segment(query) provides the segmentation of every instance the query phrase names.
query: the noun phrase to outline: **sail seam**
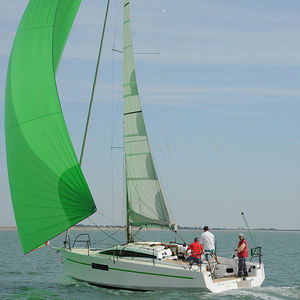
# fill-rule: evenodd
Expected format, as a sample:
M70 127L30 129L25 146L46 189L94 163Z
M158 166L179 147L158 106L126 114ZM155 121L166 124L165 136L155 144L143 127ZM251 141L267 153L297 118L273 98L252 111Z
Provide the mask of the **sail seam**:
M24 29L19 32L18 31L18 35L20 35L22 33L38 29L45 28L53 27L53 25L45 25L43 26L38 26L30 28Z
M133 178L128 177L125 179L129 180L133 180L131 181L138 180L150 180L157 181L157 179L156 178L146 177L131 177Z
M142 153L137 153L125 154L125 156L128 156L126 157L131 156L135 156L146 155L150 153L148 152L144 152Z
M123 84L123 87L134 85L137 85L137 82L128 82L130 83Z
M5 132L7 132L12 129L16 127L18 127L26 123L28 123L32 121L35 121L41 119L46 118L53 115L58 114L63 112L61 111L57 111L59 112L55 112L50 114L45 115L35 118L28 120L22 122L17 124L18 125L14 125L6 129Z
M131 96L138 96L138 94L133 94L129 93L131 94L126 94L122 97L125 98L127 98Z
M135 190L136 193L138 197L139 201L138 206L139 204L140 210L141 213L141 203L142 203L147 207L148 207L151 212L155 215L156 213L151 206L148 205L140 196L140 194L137 188L135 182L134 184L134 180L132 180ZM130 181L130 177L128 177L126 175L126 186L127 184L128 178ZM127 169L128 173L132 176L131 172L130 169ZM125 158L125 162L127 162L126 156ZM132 178L134 177L131 177L131 179ZM149 179L148 177L147 179ZM133 210L134 212L134 209Z
M124 116L127 115L136 113L140 113L143 111L141 110L137 111L128 112L123 114ZM125 97L125 96L124 95L124 97Z
M129 134L125 135L124 134L125 138L134 137L138 137L142 136L145 137L145 135L141 135L137 133L138 134Z
M138 142L146 142L149 140L145 139L141 139L143 140L138 140L128 141L124 141L125 144L133 143Z
M123 51L133 46L132 45L132 44L129 45L123 48Z

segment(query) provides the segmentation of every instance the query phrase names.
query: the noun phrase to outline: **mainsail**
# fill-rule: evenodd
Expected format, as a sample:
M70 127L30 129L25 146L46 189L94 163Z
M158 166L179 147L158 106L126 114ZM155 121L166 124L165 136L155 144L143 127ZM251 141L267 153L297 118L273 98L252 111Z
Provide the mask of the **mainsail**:
M7 160L10 187L17 227L24 253L28 252L44 243L55 236L94 213L96 208L89 189L81 170L72 145L62 113L56 86L55 75L64 46L80 4L80 0L31 0L26 9L19 26L11 53L8 70L6 88L5 121Z
M126 193L128 225L139 226L150 226L171 227L171 222L157 174L150 149L139 96L136 78L130 19L129 0L124 0L124 25L123 66L123 88L124 110L124 136L125 158Z

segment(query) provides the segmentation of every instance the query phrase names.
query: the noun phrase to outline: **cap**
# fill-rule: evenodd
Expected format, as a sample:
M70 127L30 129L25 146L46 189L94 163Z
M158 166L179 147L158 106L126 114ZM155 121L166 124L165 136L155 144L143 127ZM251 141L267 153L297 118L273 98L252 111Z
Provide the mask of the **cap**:
M244 237L244 234L243 233L239 233L238 237L239 236L240 237Z

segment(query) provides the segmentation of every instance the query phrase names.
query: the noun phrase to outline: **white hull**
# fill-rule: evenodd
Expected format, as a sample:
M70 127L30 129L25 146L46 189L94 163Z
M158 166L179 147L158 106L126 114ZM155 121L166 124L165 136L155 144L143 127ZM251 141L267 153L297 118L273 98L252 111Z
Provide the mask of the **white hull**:
M204 289L216 293L234 289L258 287L263 283L265 277L263 264L259 265L255 263L248 263L248 267L252 265L253 269L246 278L241 278L233 276L225 276L212 279L211 271L207 271L207 264L202 264L200 268L196 265L191 266L185 262L168 259L156 260L132 258L126 257L126 258L108 255L99 254L99 250L74 249L70 250L62 249L58 249L63 255L64 274L72 277L78 280L105 287L126 289L147 291L152 290L166 290L170 289L191 290L197 290ZM234 270L233 275L237 272L237 261L232 259L224 259L226 264L230 263ZM221 264L216 267L222 270L222 258L218 258Z

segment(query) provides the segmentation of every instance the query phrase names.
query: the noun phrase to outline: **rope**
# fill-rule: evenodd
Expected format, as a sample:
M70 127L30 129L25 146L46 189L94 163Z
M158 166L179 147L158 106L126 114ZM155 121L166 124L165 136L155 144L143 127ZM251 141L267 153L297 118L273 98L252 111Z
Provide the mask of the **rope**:
M183 241L183 243L187 245L186 241L184 240L178 232L179 231L175 231L175 234L177 234L179 238Z
M246 226L248 230L248 232L252 241L252 243L253 243L255 247L257 247L256 243L249 227L243 212L241 212L241 214L245 222Z
M101 211L97 210L96 213L98 213L105 218L111 222L113 221L111 218L103 214ZM87 218L92 222L94 222L89 218L91 217Z
M102 230L100 226L99 226L90 218L88 218L91 223L101 231L109 238L111 238L116 242L119 244L120 244L120 241L114 238L113 237L114 234L122 228L124 228L123 226L121 227L111 235L107 234L104 230ZM97 211L98 212L102 215L104 216L101 212Z
M103 239L92 243L92 245L94 245L102 242L110 238L112 238L113 234L114 235L122 229L124 229L124 226L123 226L118 229L119 230L114 231L114 233L110 235L107 234L108 236L107 237ZM100 231L103 231L106 235L106 233L102 230Z
M146 241L137 236L134 237L143 242L147 242Z

